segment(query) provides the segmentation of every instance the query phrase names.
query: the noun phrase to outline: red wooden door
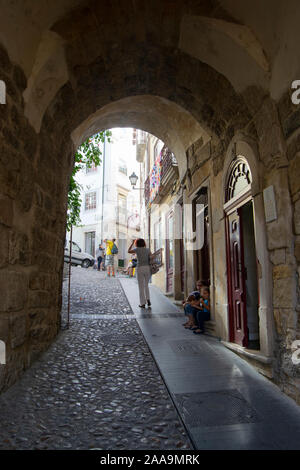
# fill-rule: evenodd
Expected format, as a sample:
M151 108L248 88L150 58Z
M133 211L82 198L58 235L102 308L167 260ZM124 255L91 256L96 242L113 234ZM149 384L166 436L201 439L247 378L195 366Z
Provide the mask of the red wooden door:
M183 206L181 203L180 208L180 215L181 229L180 248L180 265L181 285L181 291L183 294L184 290L185 270L184 251L184 213Z
M228 281L230 334L230 341L241 345L247 348L248 344L247 314L246 307L245 274L243 251L242 222L241 213L239 209L233 213L227 216L227 253L228 275Z

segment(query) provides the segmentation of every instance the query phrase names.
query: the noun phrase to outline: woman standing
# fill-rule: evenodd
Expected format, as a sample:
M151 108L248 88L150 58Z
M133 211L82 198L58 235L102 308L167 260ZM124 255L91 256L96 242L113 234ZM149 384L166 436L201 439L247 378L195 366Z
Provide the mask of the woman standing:
M140 303L139 307L145 308L146 301L149 308L151 306L149 290L148 284L151 276L150 265L150 259L151 253L149 249L150 248L146 248L146 244L144 239L136 239L138 240L133 240L128 250L128 253L135 253L137 257L137 277L139 289ZM133 244L135 246L133 249Z

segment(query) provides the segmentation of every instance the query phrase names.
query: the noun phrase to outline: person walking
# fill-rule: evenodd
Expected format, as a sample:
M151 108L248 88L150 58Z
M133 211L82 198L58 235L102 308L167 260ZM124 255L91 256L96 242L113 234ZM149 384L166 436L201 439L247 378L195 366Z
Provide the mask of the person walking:
M96 257L98 265L98 271L102 270L101 269L101 265L103 260L103 254L104 248L103 250L102 244L99 244L99 246L97 250L96 251Z
M140 238L141 239L133 240L127 252L133 254L135 253L137 257L137 278L138 282L140 303L139 307L145 308L146 301L149 308L151 306L149 288L148 284L151 276L150 265L150 258L151 254L150 250L146 246L145 240Z

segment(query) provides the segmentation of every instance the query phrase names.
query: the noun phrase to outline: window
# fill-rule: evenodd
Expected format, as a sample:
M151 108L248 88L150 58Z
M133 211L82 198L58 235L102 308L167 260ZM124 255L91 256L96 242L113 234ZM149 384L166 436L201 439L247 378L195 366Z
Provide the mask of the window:
M81 252L81 250L79 246L76 244L78 243L72 242L72 251L79 252Z
M86 212L88 210L96 209L96 191L92 192L85 194L85 208Z
M126 224L127 220L127 200L125 196L119 195L118 200L118 220L119 224L127 225Z
M126 162L122 159L120 159L119 164L119 172L123 173L123 174L127 175L127 167Z
M226 201L230 200L239 194L251 187L252 178L251 173L249 167L247 163L243 158L239 158L232 166L229 176L227 186L226 197Z
M86 232L85 235L85 252L89 253L90 254L94 257L95 255L95 233L94 231L92 232Z
M162 248L162 234L161 219L159 219L159 221L154 224L154 251L156 251Z
M136 145L137 135L137 129L133 128L132 143L134 145Z

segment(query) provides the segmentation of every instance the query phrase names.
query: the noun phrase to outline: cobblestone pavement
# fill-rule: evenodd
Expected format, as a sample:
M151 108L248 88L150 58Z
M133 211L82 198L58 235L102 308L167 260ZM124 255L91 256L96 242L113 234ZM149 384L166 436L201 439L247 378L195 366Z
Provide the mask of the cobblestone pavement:
M130 306L124 293L121 285L117 278L108 278L105 272L95 270L91 268L87 269L79 267L72 267L72 279L71 290L72 294L70 300L70 312L76 315L80 314L123 315L132 314ZM63 296L63 315L67 312L68 279L66 278L64 283ZM118 273L116 277L121 277Z
M69 329L61 331L57 339L48 350L24 375L21 380L0 397L0 449L80 449L123 450L142 449L151 450L192 449L191 445L160 375L120 285L118 279L104 279L103 274L96 271L75 268L73 272L72 289L72 315ZM85 310L91 314L93 301L97 303L96 310L101 318L84 314ZM108 299L117 292L118 302L109 304ZM78 300L78 296L86 300L89 306L87 310ZM64 302L66 298L66 280L64 286ZM123 311L132 315L120 316Z

